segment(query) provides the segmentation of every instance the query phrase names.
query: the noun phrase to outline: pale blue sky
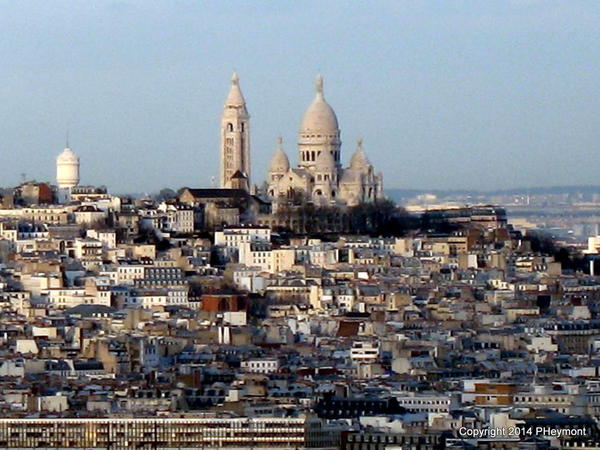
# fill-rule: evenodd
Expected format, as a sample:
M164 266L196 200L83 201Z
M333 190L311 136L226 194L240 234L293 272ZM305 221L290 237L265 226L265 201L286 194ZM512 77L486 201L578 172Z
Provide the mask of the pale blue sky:
M349 160L357 136L363 136L368 157L384 174L386 187L413 188L505 188L519 186L600 184L600 1L565 0L330 1L72 0L0 0L0 186L18 184L22 171L30 178L54 181L54 159L64 145L66 129L70 130L72 147L82 159L82 184L107 184L112 192L150 192L164 187L207 186L218 171L219 117L232 70L237 69L252 118L253 180L263 180L279 133L293 164L296 160L297 131L302 114L313 97L313 78L318 71L325 77L325 96L337 112L342 132L344 162Z

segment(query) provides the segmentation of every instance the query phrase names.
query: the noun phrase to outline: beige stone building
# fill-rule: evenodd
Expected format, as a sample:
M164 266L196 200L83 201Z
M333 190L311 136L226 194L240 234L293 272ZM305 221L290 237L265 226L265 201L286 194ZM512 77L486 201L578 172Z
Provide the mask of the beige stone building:
M341 161L341 147L340 130L335 112L325 99L323 88L323 79L319 76L316 80L316 96L304 114L299 131L298 152L298 167L292 168L283 147L281 137L277 149L272 159L267 181L268 185L268 193L273 202L275 211L278 204L301 200L312 202L319 205L356 205L362 202L368 202L383 198L383 175L375 172L364 151L362 139L358 139L356 150L351 158L349 167L343 169Z
M295 203L308 202L323 206L330 205L356 205L363 202L369 202L384 198L382 173L376 173L364 152L362 139L358 139L356 150L352 156L348 167L342 168L341 149L341 136L336 113L324 98L323 79L319 76L316 80L316 96L303 116L299 132L298 151L298 166L293 168L284 150L281 138L277 149L272 159L267 179L268 193L276 211L277 206L291 201ZM221 119L220 180L220 187L254 192L254 187L251 182L250 125L249 116L244 97L240 88L238 75L234 73L231 80L231 84Z

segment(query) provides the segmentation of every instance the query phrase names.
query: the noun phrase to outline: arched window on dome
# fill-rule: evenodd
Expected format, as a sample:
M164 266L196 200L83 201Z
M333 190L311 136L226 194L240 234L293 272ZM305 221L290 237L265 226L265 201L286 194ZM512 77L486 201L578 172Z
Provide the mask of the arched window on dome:
M232 123L228 123L227 126L227 131L229 132L233 132L233 125Z
M240 125L241 132L244 132L245 130L245 124L243 121Z
M336 194L335 190L332 190L331 195L332 198L335 198Z
M321 190L319 189L315 191L315 195L320 196L324 195L323 194Z
M311 154L311 161L315 161L315 151L312 151Z

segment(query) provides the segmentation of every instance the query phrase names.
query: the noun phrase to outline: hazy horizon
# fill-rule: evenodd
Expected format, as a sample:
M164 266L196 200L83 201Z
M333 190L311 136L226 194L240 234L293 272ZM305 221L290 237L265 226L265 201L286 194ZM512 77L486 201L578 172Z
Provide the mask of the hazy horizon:
M313 79L318 72L325 77L325 96L338 115L342 136L342 158L346 164L360 135L370 161L384 173L384 188L493 190L520 187L595 185L598 160L600 85L600 3L591 1L567 2L544 0L398 2L385 0L374 5L361 2L200 2L137 0L90 2L81 0L44 2L0 0L0 56L4 62L0 77L3 187L18 184L24 172L27 178L54 182L56 157L64 147L67 130L71 146L81 159L81 184L107 185L112 192L155 192L164 187L209 187L213 176L218 178L219 120L232 71L237 70L251 117L252 177L256 185L262 183L279 134L293 165L296 161L297 130L303 113L314 96Z

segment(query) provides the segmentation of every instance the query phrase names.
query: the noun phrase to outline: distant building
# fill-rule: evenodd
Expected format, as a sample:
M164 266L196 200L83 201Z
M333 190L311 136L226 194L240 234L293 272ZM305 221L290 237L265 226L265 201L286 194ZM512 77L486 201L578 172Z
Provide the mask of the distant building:
M270 211L270 205L243 189L202 189L184 188L179 197L180 202L197 208L203 211L203 227L211 229L228 225L235 226L241 223L248 223L253 222L255 217L259 214L268 214Z
M279 447L284 448L305 448L305 419L287 418L148 418L135 419L131 418L77 419L59 418L61 419L0 419L0 446L7 447L36 448L34 447L63 448L67 442L70 447L85 448L137 447L166 448L219 448L224 447L247 448Z
M507 219L506 210L501 207L490 205L477 205L457 208L438 209L426 211L423 215L423 221L428 224L435 225L450 224L471 227L477 227L481 229L489 231L499 229L505 229L507 226Z
M43 205L52 204L54 200L54 194L52 189L48 183L40 183L33 181L22 183L17 189L17 195L20 204L28 206L33 205Z
M231 226L227 226L215 232L215 245L236 247L243 242L256 242L254 241L270 242L271 234L271 230L269 227L249 224L250 225Z

